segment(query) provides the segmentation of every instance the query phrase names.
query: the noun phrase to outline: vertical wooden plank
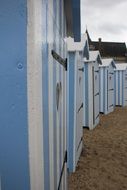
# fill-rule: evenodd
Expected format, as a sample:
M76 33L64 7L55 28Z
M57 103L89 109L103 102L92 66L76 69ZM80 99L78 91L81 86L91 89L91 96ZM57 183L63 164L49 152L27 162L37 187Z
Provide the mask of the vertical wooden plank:
M54 176L54 149L53 151L54 145L54 130L53 113L53 89L54 85L53 76L53 59L51 53L51 52L53 48L53 44L54 40L53 31L54 20L53 13L53 0L48 0L48 32L48 45L49 43L48 50L48 58L49 62L48 67L49 73L50 73L48 77L48 96L49 106L48 111L49 109L49 155L50 173L50 177L49 181L51 189L54 190L54 178L57 176Z
M106 90L107 98L107 104L106 109L108 113L109 110L109 97L110 99L109 95L110 97L109 88L109 72L107 68L107 80L106 78L107 82L107 92Z
M93 127L95 124L95 95L94 97L95 93L95 86L94 85L95 81L93 80L95 80L94 71L94 66L92 66L92 85L93 91L92 89L93 93Z
M43 156L43 122L42 111L43 113L42 106L42 92L43 94L42 87L42 60L41 56L42 56L41 52L42 48L42 27L41 29L42 23L42 3L40 0L36 1L36 2L32 0L28 1L28 29L27 40L28 38L27 45L28 43L27 60L28 64L27 65L27 74L28 96L28 113L29 135L29 149L30 171L30 180L31 190L37 190L44 189L44 185Z

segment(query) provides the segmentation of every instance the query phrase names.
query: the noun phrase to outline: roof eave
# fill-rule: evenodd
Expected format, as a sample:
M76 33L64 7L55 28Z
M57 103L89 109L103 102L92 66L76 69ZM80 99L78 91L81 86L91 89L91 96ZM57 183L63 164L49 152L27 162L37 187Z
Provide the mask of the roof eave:
M84 48L83 53L83 55L88 61L89 57L89 45L87 40L86 39Z
M116 65L114 60L112 60L112 64L115 69L116 67Z
M101 64L102 66L102 61L100 55L98 55L97 60L100 66Z

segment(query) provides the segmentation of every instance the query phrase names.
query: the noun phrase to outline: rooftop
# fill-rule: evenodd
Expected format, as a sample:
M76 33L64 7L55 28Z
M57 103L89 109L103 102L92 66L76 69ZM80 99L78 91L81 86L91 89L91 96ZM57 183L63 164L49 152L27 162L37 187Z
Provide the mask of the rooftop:
M99 38L98 41L92 41L88 32L88 30L86 30L87 35L88 39L89 46L90 50L99 50L102 57L105 58L111 57L114 58L115 61L122 62L120 61L124 62L127 62L127 50L125 42L105 42L101 40L103 39Z

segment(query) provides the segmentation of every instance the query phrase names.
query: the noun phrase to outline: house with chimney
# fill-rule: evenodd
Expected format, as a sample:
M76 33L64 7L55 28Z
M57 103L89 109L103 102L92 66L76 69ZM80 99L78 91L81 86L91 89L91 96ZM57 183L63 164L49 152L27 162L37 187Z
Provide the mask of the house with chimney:
M120 62L125 62L123 63L127 62L127 50L125 42L105 42L101 40L103 39L99 38L98 41L92 41L88 32L88 30L86 30L89 46L89 49L92 50L99 50L100 52L101 57L104 58L113 58L114 60L115 61L119 63Z

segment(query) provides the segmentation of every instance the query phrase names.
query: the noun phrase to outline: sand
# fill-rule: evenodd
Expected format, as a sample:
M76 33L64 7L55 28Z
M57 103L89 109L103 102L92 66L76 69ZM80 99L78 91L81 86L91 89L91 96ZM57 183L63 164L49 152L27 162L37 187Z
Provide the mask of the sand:
M101 115L100 123L92 132L84 128L84 133L83 137L84 143L82 154L75 173L69 175L69 190L127 190L127 107L123 108L117 107L114 112L107 115Z

